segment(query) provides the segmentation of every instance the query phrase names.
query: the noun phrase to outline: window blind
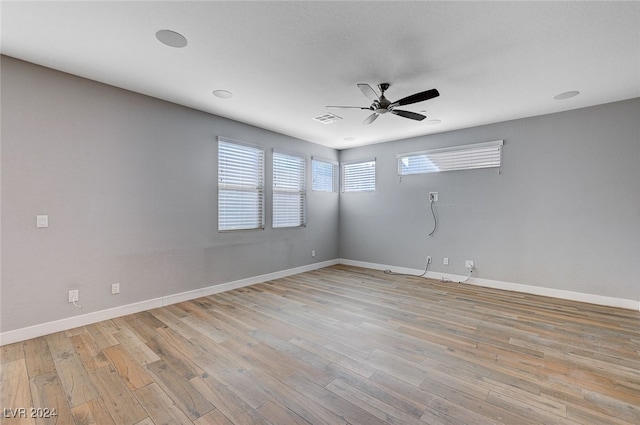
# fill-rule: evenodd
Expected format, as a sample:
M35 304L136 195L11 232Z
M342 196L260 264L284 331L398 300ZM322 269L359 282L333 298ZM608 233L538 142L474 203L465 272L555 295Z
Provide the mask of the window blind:
M423 151L398 155L398 175L404 175L417 174L458 170L462 170L497 167L501 167L501 156L503 140L497 141Z
M274 150L273 155L273 220L272 224L273 228L292 227L301 227L306 225L306 187L305 183L306 169L306 158L296 155Z
M251 229L264 229L264 150L261 148L230 141L219 139L218 144L218 227L219 231L225 231Z
M342 192L375 191L375 159L363 161L346 163L342 164Z
M338 192L338 164L333 162L312 158L312 191Z

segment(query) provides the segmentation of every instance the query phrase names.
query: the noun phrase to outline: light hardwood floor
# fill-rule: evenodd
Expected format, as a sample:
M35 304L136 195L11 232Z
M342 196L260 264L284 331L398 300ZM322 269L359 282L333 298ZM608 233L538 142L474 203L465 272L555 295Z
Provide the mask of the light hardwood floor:
M336 266L103 322L2 347L2 405L4 416L21 415L19 408L26 408L26 416L46 414L29 408L55 408L57 417L2 419L2 423L79 425L242 424L418 424L515 424L640 424L640 313L611 308L412 277L386 275L381 272L346 266Z

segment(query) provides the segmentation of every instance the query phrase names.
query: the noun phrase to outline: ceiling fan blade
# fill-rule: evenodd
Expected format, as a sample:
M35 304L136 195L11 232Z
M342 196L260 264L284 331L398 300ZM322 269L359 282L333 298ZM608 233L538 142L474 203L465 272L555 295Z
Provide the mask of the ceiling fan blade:
M409 111L403 110L394 110L396 109L389 111L393 114L397 115L414 120L420 121L426 118L426 116L424 115Z
M372 113L368 118L363 121L363 124L368 125L366 124L370 124L378 118L378 114L376 113Z
M435 89L431 89L423 92L414 94L399 100L391 104L390 106L401 106L420 102L428 100L439 96L439 92Z
M377 94L373 88L369 85L365 83L360 83L356 85L366 97L373 101L379 100L379 98Z
M371 108L367 107L363 107L349 106L326 106L326 108L331 108L350 109L361 109L368 110Z

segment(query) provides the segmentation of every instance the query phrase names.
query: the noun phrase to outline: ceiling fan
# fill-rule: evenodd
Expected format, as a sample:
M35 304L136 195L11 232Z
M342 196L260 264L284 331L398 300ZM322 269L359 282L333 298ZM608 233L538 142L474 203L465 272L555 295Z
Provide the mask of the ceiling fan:
M395 109L398 106L403 106L428 100L439 96L439 92L435 89L432 89L411 95L394 102L390 102L384 95L386 90L390 87L390 83L382 83L377 86L381 93L379 97L374 89L368 84L364 83L356 84L361 92L373 102L369 107L343 106L327 106L327 108L343 108L369 110L374 111L371 115L363 121L363 124L370 124L377 119L379 115L384 114L388 112L402 117L420 121L426 118L427 116L410 111Z

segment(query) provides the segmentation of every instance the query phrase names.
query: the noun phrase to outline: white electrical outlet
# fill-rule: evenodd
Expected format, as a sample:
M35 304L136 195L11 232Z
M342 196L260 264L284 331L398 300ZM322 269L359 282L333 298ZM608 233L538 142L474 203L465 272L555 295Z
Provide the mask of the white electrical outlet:
M449 259L448 257L444 257L443 264L445 265L449 265Z
M432 257L431 256L427 256L427 264L431 264L432 261Z
M437 202L438 200L438 192L429 192L429 201Z
M79 301L79 290L70 290L69 293L68 301L69 303L73 303Z
M314 257L315 257L316 253L316 251L314 250L311 251L311 256Z
M111 286L111 294L119 294L120 292L120 283L113 283Z
M469 269L473 269L474 267L474 261L472 260L465 260L465 268Z
M47 228L49 225L49 219L48 215L37 215L36 218L36 227L39 228Z

